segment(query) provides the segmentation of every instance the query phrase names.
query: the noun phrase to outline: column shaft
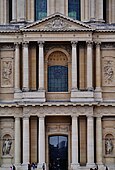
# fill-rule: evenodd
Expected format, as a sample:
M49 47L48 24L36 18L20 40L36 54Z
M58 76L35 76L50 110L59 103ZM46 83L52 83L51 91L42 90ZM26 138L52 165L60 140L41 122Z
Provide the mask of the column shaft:
M72 166L76 166L77 165L78 167L78 120L77 116L73 116L72 119Z
M20 63L19 50L19 46L18 42L15 46L15 92L19 92L20 90Z
M95 18L95 9L96 5L95 4L95 0L90 0L90 18L91 20Z
M72 42L72 90L76 90L77 88L77 78L78 80L77 75L77 42Z
M88 166L93 165L94 165L94 122L93 117L89 116L88 118L87 116L87 165L90 165Z
M12 0L12 21L16 21L17 17L17 1L16 0Z
M93 68L92 55L92 42L87 42L87 88L88 90L92 90L93 88L93 80L92 82L93 76Z
M29 56L28 51L28 44L25 42L23 45L23 91L28 91L29 89L29 57L28 54Z
M15 120L15 165L21 164L21 131L20 122L20 118L16 117Z
M25 21L26 17L26 1L24 0L18 0L17 3L17 20L20 21Z
M85 19L86 21L89 20L89 0L85 0L85 5L84 3L85 9Z
M29 147L29 117L24 117L23 120L23 164L25 165L29 163L29 157L30 159L29 152L30 154Z
M99 0L97 1L98 3L98 19L101 21L103 21L103 0Z
M101 62L100 49L100 43L96 43L96 90L99 91L101 90Z
M43 42L39 42L39 90L44 90L44 55Z
M6 1L6 0L3 1L4 5L4 10L3 11L4 15L1 17L4 17L4 23L6 24L8 22L7 17L8 19L7 14L7 10L9 10L5 8L7 8Z
M4 22L4 1L2 0L0 2L0 17L1 15L0 19L0 23L3 24Z
M97 163L98 165L102 165L102 126L101 117L97 117L96 120L96 157Z
M42 166L43 164L44 162L45 164L45 122L44 117L39 117L39 141L38 145L39 147L38 146L39 150L38 153L39 151L39 165Z

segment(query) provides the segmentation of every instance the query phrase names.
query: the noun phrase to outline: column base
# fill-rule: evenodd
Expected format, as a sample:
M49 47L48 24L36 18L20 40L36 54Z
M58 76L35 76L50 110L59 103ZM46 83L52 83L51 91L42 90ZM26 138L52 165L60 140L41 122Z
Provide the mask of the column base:
M37 170L43 170L43 164L45 167L46 170L46 164L44 163L38 163L37 166Z
M97 169L100 170L105 170L105 166L102 164L97 164Z
M96 164L94 163L88 163L87 162L86 167L91 168L96 168Z
M101 88L96 88L94 94L95 100L98 101L102 101L102 93Z
M71 169L73 170L77 170L78 167L80 167L79 163L71 163Z

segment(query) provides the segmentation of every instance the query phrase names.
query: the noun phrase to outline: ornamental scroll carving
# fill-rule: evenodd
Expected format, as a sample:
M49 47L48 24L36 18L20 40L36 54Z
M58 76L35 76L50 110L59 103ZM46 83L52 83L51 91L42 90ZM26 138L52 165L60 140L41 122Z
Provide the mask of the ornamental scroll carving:
M113 85L111 86L115 85L115 80L114 82L115 76L115 59L111 57L105 57L105 59L103 61L103 85L109 86Z
M67 27L71 27L72 26L67 23L62 19L58 17L56 18L54 18L51 22L46 25L46 28L49 28L54 30L57 29L62 29Z
M13 59L9 58L9 59L4 58L2 59L1 60L1 87L13 87Z

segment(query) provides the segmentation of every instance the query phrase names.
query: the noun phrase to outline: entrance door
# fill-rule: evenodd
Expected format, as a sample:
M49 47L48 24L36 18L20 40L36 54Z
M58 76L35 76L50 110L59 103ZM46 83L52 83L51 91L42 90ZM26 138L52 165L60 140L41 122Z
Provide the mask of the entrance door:
M49 139L49 170L67 170L68 168L68 137L66 136L50 136Z

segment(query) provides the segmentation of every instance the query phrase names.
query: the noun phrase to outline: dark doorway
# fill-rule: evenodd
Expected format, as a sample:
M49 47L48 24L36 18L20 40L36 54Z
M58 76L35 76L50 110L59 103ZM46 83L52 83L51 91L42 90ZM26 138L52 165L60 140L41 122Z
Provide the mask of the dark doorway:
M49 139L49 170L67 170L68 168L68 137L66 136L50 136Z

